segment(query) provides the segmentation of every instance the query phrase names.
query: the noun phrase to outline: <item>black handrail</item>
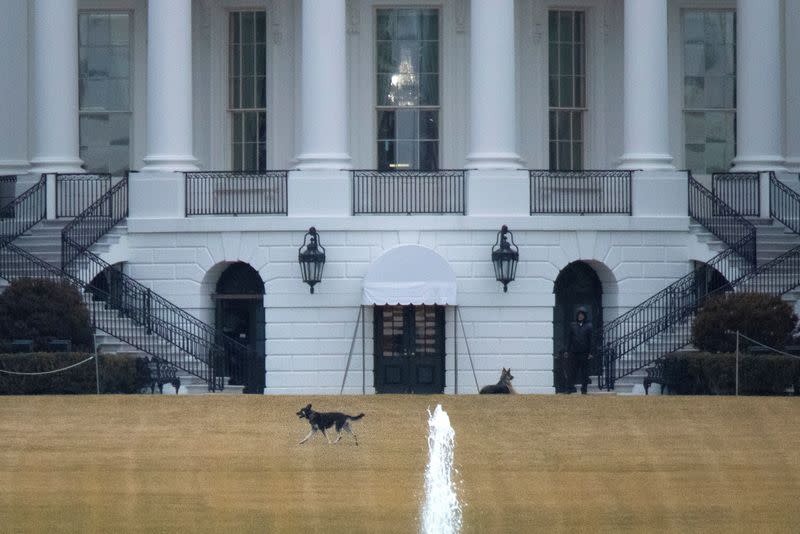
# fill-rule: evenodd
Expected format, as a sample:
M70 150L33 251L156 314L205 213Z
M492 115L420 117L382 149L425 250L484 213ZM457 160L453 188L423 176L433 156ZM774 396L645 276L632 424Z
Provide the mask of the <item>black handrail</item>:
M530 214L613 214L632 215L632 170L591 170L573 171L529 170L530 192Z
M783 224L796 233L800 233L800 194L790 188L776 178L775 172L769 171L770 195L770 216Z
M185 215L222 215L271 214L286 215L288 211L288 171L281 170L271 171L206 171L185 173Z
M147 334L153 334L180 348L189 355L194 354L198 360L208 362L204 354L216 352L224 356L215 360L214 369L208 370L207 375L186 369L199 377L209 381L210 387L214 389L223 387L213 381L215 373L219 376L230 376L234 382L245 376L249 366L248 348L237 341L229 338L202 321L117 269L88 250L97 240L128 215L128 181L126 176L67 225L61 233L62 267L68 275L94 288L99 287L110 295L108 305L144 328ZM178 362L171 362L183 369Z
M112 177L109 173L85 174L64 174L55 175L56 193L56 217L76 217L101 196L111 188Z
M98 240L120 222L128 216L128 176L126 175L115 185L66 225L62 231L62 267L66 267L83 250L87 250ZM71 247L64 247L67 241L71 243Z
M760 172L726 172L726 173L712 173L712 192L741 215L758 217L760 210Z
M738 252L755 266L757 260L756 251L756 230L754 225L748 221L723 200L701 184L688 171L688 200L689 216L702 225L729 247L739 247Z
M447 215L464 215L466 211L466 197L465 170L441 170L429 171L413 169L400 169L396 170L352 170L353 215L383 214L390 215L417 215L424 214Z
M730 289L738 281L755 269L755 253L756 231L754 226L738 215L720 199L697 182L689 175L689 215L718 236L733 240L726 249L707 262L615 319L605 323L599 333L602 370L599 378L601 387L613 389L615 381L653 362L664 354L685 346L691 339L691 319L710 294ZM727 283L709 289L708 283L717 273L722 275Z
M96 279L91 283L85 283L79 278L56 266L48 263L7 241L0 249L0 277L10 281L22 278L43 278L65 282L90 295L87 300L93 327L109 334L134 347L171 364L209 383L211 391L223 388L223 376L216 373L219 362L225 359L221 348L205 339L164 320L160 315L146 312L146 307L136 305L126 291L119 289L129 281L120 279L105 287ZM149 298L148 294L141 298Z
M8 242L12 241L24 233L46 217L46 175L42 174L39 181L12 201L0 209L0 235Z

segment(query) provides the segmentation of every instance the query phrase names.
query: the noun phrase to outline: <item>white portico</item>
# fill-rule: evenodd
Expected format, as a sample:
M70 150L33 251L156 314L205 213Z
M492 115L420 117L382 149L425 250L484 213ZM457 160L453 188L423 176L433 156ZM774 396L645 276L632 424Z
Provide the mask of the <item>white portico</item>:
M404 246L432 252L451 269L463 322L456 328L452 302L372 302L364 317L367 376L377 370L375 355L401 353L418 342L442 357L444 392L475 381L467 367L457 367L453 355L471 349L480 382L495 381L500 367L512 367L518 392L553 392L555 360L567 307L588 298L600 326L634 308L717 254L689 217L688 172L711 190L713 175L731 171L773 171L792 187L800 169L800 39L792 29L800 22L800 0L443 0L439 2L368 0L6 0L0 12L0 122L0 175L14 175L18 195L48 173L49 218L57 218L57 172L110 176L108 184L118 184L127 170L127 217L108 259L137 281L213 327L252 335L240 317L224 316L239 296L260 304L261 337L267 393L338 392L356 318L374 266ZM327 250L324 276L312 296L300 278L297 249L312 226ZM493 272L491 251L504 224L511 230L520 255L516 278L504 293ZM769 172L759 173L760 206L748 216L769 216ZM263 283L263 292L237 293L235 274ZM225 271L233 288L218 305L217 285ZM359 368L344 390L361 392ZM416 265L395 265L398 276L415 272ZM578 296L558 292L574 282Z

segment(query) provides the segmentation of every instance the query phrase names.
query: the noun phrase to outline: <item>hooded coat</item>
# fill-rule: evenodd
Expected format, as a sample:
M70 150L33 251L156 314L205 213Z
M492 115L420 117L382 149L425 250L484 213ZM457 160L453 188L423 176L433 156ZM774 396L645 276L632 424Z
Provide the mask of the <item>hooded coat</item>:
M574 354L586 354L593 353L593 328L592 323L588 321L586 312L584 308L579 308L576 314L576 321L570 324L570 327L567 346L567 352ZM578 314L584 314L584 322L578 322Z

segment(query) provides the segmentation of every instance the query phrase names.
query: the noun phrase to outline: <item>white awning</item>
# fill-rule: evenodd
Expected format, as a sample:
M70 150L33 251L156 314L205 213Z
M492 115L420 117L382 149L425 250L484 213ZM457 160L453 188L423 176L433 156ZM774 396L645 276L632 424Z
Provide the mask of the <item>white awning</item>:
M417 245L402 245L388 251L374 261L364 279L362 301L363 305L435 305L456 305L456 276L446 260L433 250Z

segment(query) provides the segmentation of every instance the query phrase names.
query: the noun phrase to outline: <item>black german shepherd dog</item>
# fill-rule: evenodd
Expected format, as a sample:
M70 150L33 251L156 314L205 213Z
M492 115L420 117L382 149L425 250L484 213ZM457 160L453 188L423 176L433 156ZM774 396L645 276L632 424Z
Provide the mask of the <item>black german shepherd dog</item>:
M311 426L311 430L307 436L299 443L302 444L308 440L316 431L321 431L329 443L331 442L325 430L335 426L338 435L336 440L332 443L337 443L341 438L341 430L343 429L350 433L355 439L356 447L358 443L357 437L350 425L350 421L355 421L361 419L366 414L362 413L356 416L352 416L339 412L317 412L312 409L312 405L309 404L297 412L298 418L307 418Z
M509 367L509 369L502 368L500 380L495 384L485 386L480 389L480 394L511 394L515 393L511 382L514 378Z

